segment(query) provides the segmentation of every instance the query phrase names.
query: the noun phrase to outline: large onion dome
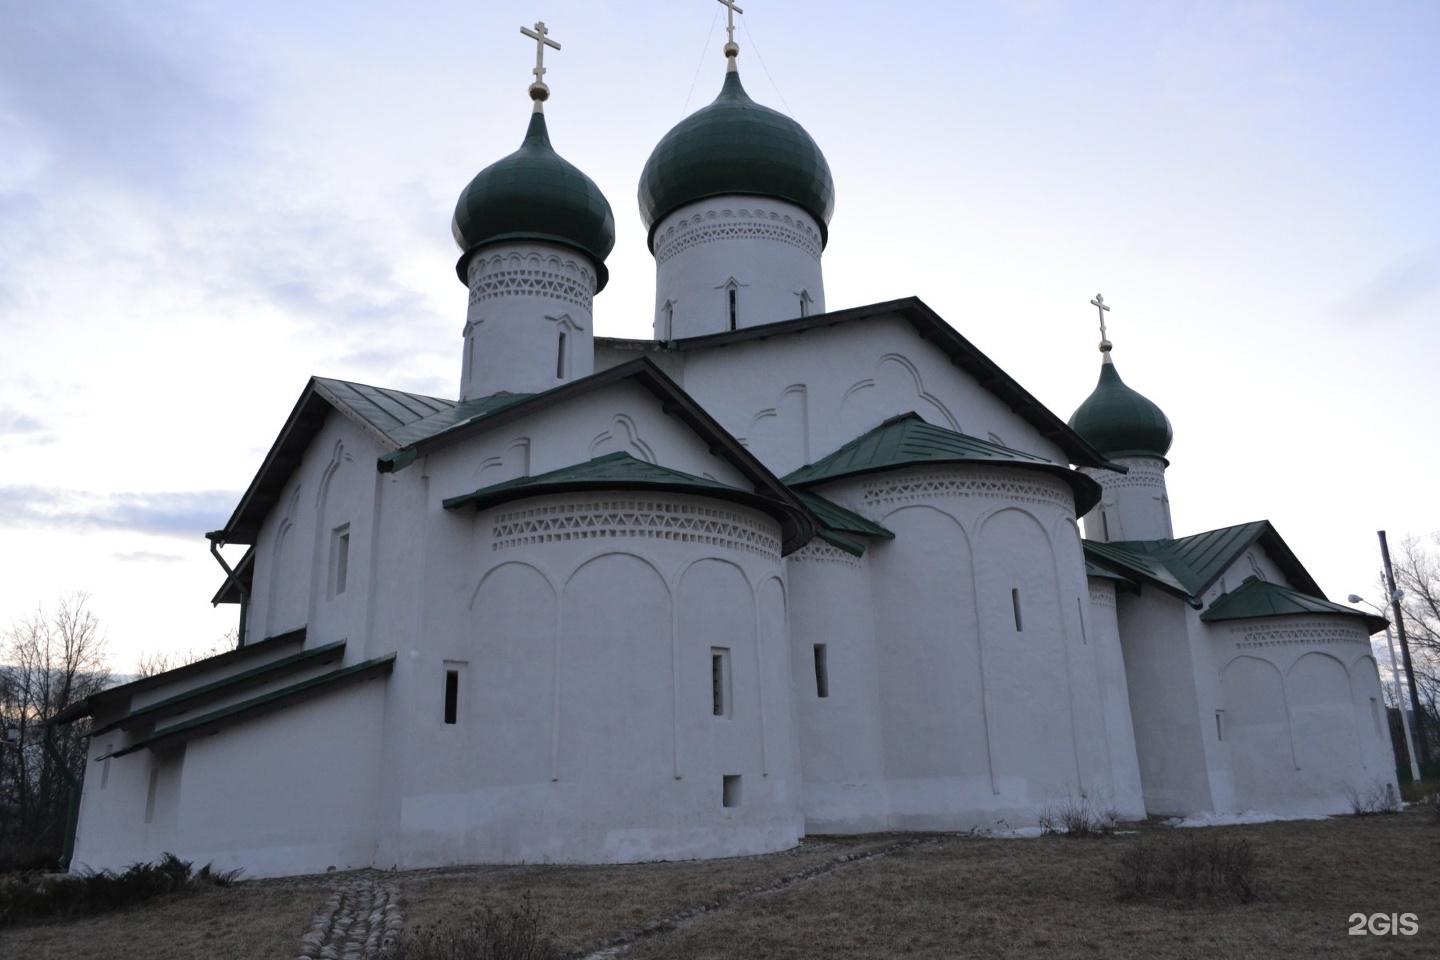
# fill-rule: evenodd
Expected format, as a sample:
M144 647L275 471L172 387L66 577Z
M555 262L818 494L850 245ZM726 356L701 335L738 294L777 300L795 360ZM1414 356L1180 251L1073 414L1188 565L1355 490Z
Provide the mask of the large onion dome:
M1154 457L1164 459L1173 441L1172 429L1167 417L1157 405L1125 384L1107 355L1103 363L1096 388L1069 419L1069 426L1107 458L1134 457Z
M591 258L597 270L597 292L605 286L609 276L604 261L615 244L615 223L609 203L593 181L553 151L542 111L534 112L523 143L517 151L483 169L459 195L451 230L463 253L456 267L462 282L467 282L468 261L478 248L505 240L528 240L552 243L578 250Z
M645 165L639 184L639 203L642 219L649 231L652 251L655 228L663 218L685 204L713 196L736 194L783 200L798 205L817 219L823 245L834 206L834 185L829 166L816 143L798 123L781 113L752 101L743 89L737 71L728 71L718 99L680 122L661 139Z

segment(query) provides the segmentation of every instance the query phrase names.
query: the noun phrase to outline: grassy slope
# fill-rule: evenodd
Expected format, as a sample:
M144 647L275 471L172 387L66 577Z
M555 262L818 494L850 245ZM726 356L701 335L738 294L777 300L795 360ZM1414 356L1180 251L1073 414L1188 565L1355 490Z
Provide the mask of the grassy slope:
M1259 904L1198 909L1116 902L1108 874L1117 850L1143 836L1162 839L1171 829L1147 824L1139 834L1100 840L995 840L935 835L902 845L892 836L811 840L796 851L764 857L607 867L496 867L414 872L398 876L411 926L442 922L481 903L506 904L528 891L567 950L591 949L602 939L640 935L630 955L636 960L732 958L1030 957L1275 958L1440 956L1440 828L1416 811L1402 815L1210 828L1205 833L1250 838L1269 862ZM53 958L261 960L294 957L299 937L327 898L329 878L308 878L209 891L103 918L0 931L0 957ZM1348 936L1349 914L1415 912L1421 927L1417 937ZM697 907L710 909L656 933L645 928ZM818 871L815 876L774 887L779 880Z

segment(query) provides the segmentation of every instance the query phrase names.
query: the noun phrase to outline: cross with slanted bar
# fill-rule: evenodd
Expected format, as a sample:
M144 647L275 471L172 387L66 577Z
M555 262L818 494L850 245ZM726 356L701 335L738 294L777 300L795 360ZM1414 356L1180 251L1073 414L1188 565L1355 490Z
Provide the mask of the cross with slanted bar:
M727 7L727 23L728 45L734 45L734 32L735 28L734 19L734 14L738 13L743 14L743 9L739 8L734 0L716 0Z
M543 62L544 50L546 46L559 50L562 46L557 42L549 39L547 28L543 22L536 22L533 30L523 26L519 27L521 33L537 42L537 52L536 65L533 72L535 76L535 84L544 87L543 77L546 72Z
M1104 314L1112 309L1104 303L1103 295L1097 294L1095 298L1090 301L1091 305L1096 306L1099 314L1100 328L1102 339L1102 350L1108 341Z

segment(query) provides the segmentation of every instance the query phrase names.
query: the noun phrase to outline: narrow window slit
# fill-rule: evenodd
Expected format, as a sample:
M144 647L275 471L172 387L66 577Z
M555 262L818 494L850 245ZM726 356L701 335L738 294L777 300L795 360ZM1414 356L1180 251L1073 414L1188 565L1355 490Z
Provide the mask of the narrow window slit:
M711 659L712 714L717 717L729 717L731 711L729 650L725 648L711 648Z
M1216 710L1215 717L1217 736L1217 740L1222 742L1225 740L1224 721L1224 710Z
M729 330L733 331L738 328L738 290L732 286L728 290Z
M1023 629L1021 603L1018 588L1013 588L1011 592L1012 594L1012 602L1015 630L1020 633Z
M827 644L815 644L813 650L817 698L827 698L829 693L828 686Z
M566 371L565 367L567 336L566 332L563 331L559 333L558 340L556 368L556 378L563 379L566 375Z
M459 682L459 672L455 670L447 670L445 675L444 698L444 723L452 725L457 722Z

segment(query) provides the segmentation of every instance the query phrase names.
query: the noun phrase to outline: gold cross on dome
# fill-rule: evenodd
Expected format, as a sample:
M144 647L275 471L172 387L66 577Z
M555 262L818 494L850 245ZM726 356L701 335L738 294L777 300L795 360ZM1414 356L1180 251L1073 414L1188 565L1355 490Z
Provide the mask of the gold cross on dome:
M533 71L535 78L535 82L532 86L532 92L538 87L548 92L543 80L546 69L543 64L544 50L546 46L557 50L561 49L561 44L548 38L548 30L543 22L536 22L533 30L523 26L519 27L522 34L536 41L537 45L536 65Z
M716 0L727 8L727 30L728 38L727 47L731 47L735 46L734 35L735 26L734 21L734 15L737 13L744 14L743 9L739 8L734 0Z

